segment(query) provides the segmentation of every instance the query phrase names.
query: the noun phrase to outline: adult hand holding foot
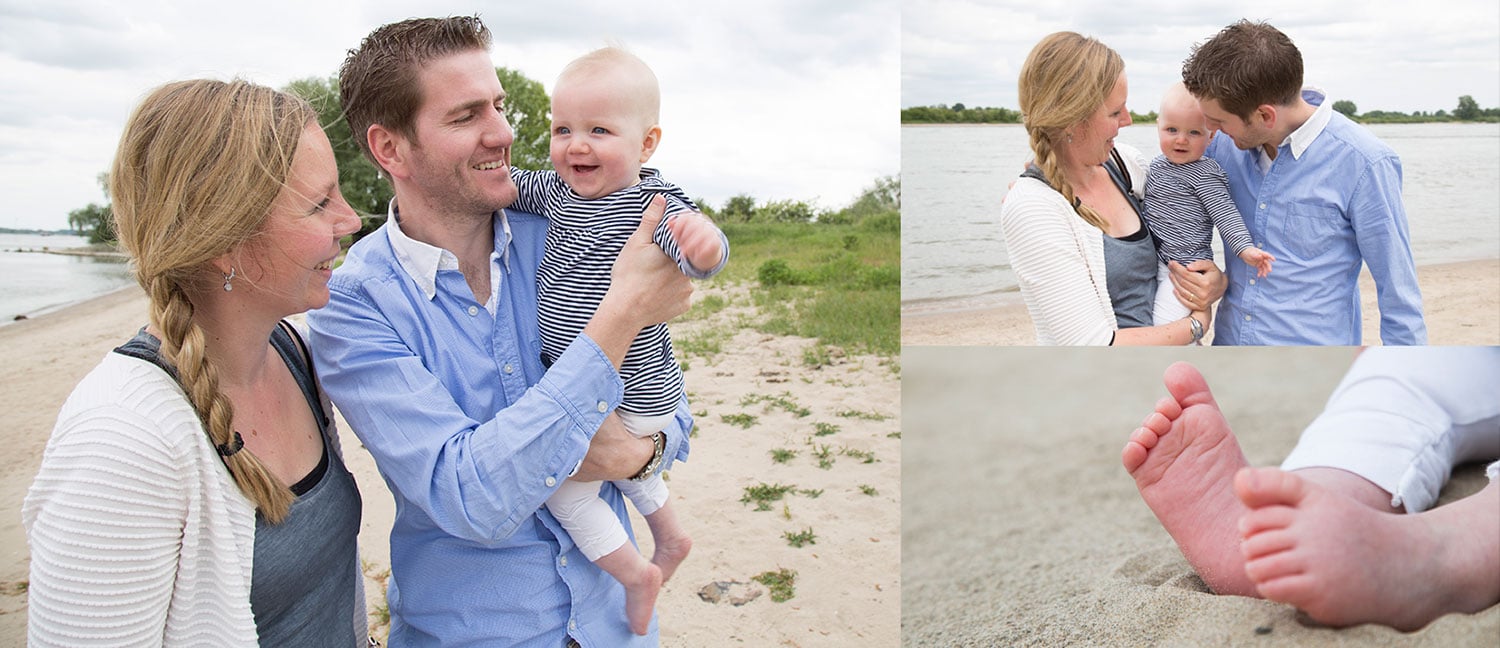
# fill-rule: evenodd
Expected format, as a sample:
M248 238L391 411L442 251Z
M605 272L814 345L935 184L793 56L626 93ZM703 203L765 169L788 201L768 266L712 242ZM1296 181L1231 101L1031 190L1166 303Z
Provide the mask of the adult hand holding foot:
M1281 468L1250 468L1202 375L1186 362L1170 366L1163 377L1171 397L1162 399L1126 444L1121 457L1146 502L1214 593L1261 597L1294 605L1316 621L1338 627L1375 622L1406 631L1418 630L1444 614L1477 612L1500 602L1500 460L1487 466L1490 483L1479 492L1429 511L1455 463L1500 457L1500 349L1383 348L1364 351L1331 397L1324 413L1309 426Z

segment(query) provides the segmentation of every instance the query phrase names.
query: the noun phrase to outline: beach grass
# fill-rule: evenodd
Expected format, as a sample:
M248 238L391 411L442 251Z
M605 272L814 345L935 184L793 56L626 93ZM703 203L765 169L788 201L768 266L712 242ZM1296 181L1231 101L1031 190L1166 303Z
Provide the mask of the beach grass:
M815 338L824 344L842 347L851 352L893 356L900 352L900 245L899 216L893 213L887 218L870 218L855 224L839 225L811 223L727 223L722 226L731 243L732 261L714 281L751 286L751 299L761 316L753 326L764 333Z

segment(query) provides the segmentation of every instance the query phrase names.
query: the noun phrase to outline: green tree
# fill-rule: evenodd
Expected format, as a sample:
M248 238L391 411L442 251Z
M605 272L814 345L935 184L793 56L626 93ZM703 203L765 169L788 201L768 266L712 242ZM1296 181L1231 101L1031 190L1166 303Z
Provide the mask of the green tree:
M756 209L754 198L747 194L740 194L729 198L721 212L722 220L729 222L749 222Z
M355 234L356 240L379 227L384 221L393 190L389 182L381 178L380 171L362 152L358 142L352 135L347 121L344 117L340 102L337 76L323 79L313 77L292 81L283 90L307 100L318 111L320 125L331 142L339 172L341 194L361 216L362 224L360 231Z
M1347 117L1352 118L1357 114L1357 108L1354 102L1346 100L1338 100L1333 103L1332 108L1333 110L1341 113Z
M1480 116L1480 109L1476 101L1469 95L1464 95L1458 98L1458 105L1453 115L1456 119L1468 121L1477 120Z
M511 162L515 167L525 169L552 169L549 153L550 131L550 99L541 83L508 68L500 67L495 70L506 95L503 111L515 134L514 142L511 148Z
M84 207L70 212L68 218L69 227L88 239L91 244L114 244L116 237L108 189L108 172L98 174L97 179L106 198L103 205L91 203Z
M756 222L789 223L804 223L812 221L819 212L810 204L804 201L780 200L769 202L765 205L755 210L752 220Z

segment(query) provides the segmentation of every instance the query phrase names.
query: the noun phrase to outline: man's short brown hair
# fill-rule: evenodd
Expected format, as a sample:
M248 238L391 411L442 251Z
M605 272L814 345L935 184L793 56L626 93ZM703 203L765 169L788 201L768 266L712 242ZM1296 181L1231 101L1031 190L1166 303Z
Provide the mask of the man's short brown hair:
M1183 66L1182 77L1186 87L1196 98L1216 100L1224 110L1246 121L1259 105L1287 105L1295 101L1300 94L1303 80L1303 63L1299 50L1285 34L1266 23L1241 20L1228 26L1207 42L1195 47Z
M415 140L414 117L423 100L418 79L420 68L434 60L450 55L474 50L489 51L492 34L477 16L456 17L411 19L382 26L370 33L357 48L350 50L340 70L339 85L341 105L352 134L368 159L379 167L369 148L367 133L369 126L376 124Z

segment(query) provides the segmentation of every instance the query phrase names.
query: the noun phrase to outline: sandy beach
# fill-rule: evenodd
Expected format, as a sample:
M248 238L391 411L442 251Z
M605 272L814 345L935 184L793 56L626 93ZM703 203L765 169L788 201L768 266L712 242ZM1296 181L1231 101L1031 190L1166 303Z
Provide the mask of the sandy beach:
M1210 595L1140 497L1119 459L1125 439L1164 392L1160 373L1176 359L1191 360L1204 371L1251 464L1274 465L1292 448L1302 428L1315 417L1351 360L1353 349L1122 349L1107 353L1085 349L970 349L906 347L903 356L903 408L906 468L903 484L903 645L919 646L1354 646L1494 646L1500 634L1500 605L1474 615L1449 615L1411 635L1373 624L1338 630L1304 625L1290 606L1255 599ZM1444 492L1443 502L1474 492L1486 483L1479 465L1465 466Z
M1418 272L1430 345L1500 345L1500 259L1420 266ZM1025 305L1016 294L1016 303L996 308L936 313L902 312L902 341L904 346L1030 346L1035 344L1034 330ZM1374 283L1366 271L1360 281L1365 345L1380 344L1378 310Z
M676 465L668 477L678 513L696 540L694 551L665 589L658 602L663 646L686 646L722 644L800 646L897 645L900 625L900 473L899 371L894 360L830 353L831 361L817 368L802 361L813 340L763 335L737 326L747 317L748 297L729 297L729 307L709 317L672 325L678 340L725 330L721 350L710 357L689 356L686 379L698 424L690 461ZM130 337L147 319L146 297L132 287L61 310L0 328L0 343L15 368L0 376L0 390L12 405L0 441L13 452L0 474L0 645L21 645L25 637L28 551L19 511L60 407L75 383L114 347ZM388 537L395 505L371 458L339 417L345 459L359 484L364 502L361 550L374 633L383 637L378 611L384 603L382 581L389 565ZM740 501L746 488L760 484L794 486L796 490L764 512ZM766 587L751 578L783 568L797 572L793 598L773 603ZM730 584L719 603L706 602L698 592L715 583ZM815 544L791 547L784 535L812 530ZM796 451L785 463L772 462L772 449ZM822 447L832 464L821 469L814 452Z

